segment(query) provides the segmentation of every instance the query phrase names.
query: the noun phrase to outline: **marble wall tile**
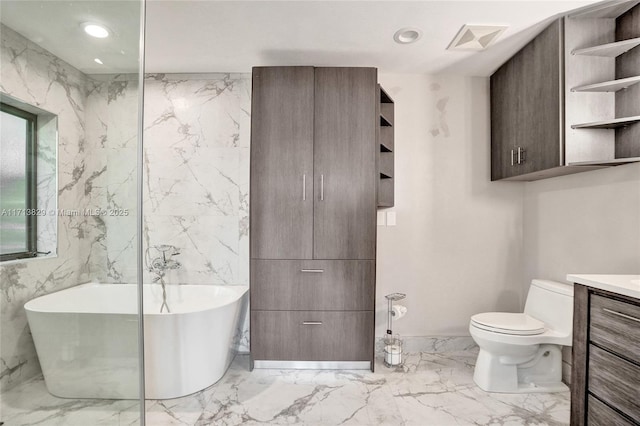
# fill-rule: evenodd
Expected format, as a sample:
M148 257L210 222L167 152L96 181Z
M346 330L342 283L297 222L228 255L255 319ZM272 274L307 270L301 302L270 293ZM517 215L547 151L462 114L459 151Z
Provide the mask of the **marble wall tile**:
M206 284L237 285L238 251L238 226L237 219L232 217L208 216L153 216L145 215L144 227L145 248L151 258L158 257L158 252L154 250L154 246L161 244L170 244L179 248L180 254L176 259L182 264L182 268L168 271L164 281L168 284ZM152 282L153 275L145 270L145 283Z
M137 142L137 84L129 83L130 77L110 76L94 80L4 25L0 29L1 43L0 91L58 116L58 135L57 206L60 211L82 211L89 208L107 208L110 184L118 185L118 194L129 198L128 202L112 199L110 204L130 205L132 191L123 191L123 185L135 185L135 179L126 182L131 173L131 152L124 149L134 149ZM131 238L136 229L129 226L135 222L135 209L128 218L128 230L121 221L110 221L103 215L59 215L50 219L50 225L40 227L51 234L57 222L57 257L0 264L0 318L2 326L0 360L0 385L3 391L41 373L23 307L24 303L38 296L92 280L118 282L129 279L131 269L135 270L135 255L119 255L125 250L134 250ZM47 159L40 158L42 167L55 161L52 148L41 152ZM50 185L53 178L43 169L40 175L50 180L41 185ZM111 182L106 168L111 163L114 176ZM110 143L117 155L107 156ZM127 271L128 275L125 279L120 270ZM40 131L53 131L49 128Z
M82 189L86 174L90 173L85 162L84 126L85 76L75 69L21 36L6 26L1 26L0 56L2 61L0 90L17 99L58 115L58 208L63 209L78 208L84 196ZM95 226L84 218L58 217L58 257L16 262L0 265L0 281L2 289L0 296L0 318L2 325L0 363L0 386L4 390L39 373L40 369L30 335L23 306L25 302L39 295L74 285L89 277L87 264L91 261L87 249Z
M86 136L89 146L91 146L95 172L90 183L93 207L106 210L106 214L101 217L105 223L105 232L95 265L94 280L107 283L135 283L137 279L137 257L136 253L137 225L137 196L138 86L137 75L95 75L89 80L87 93Z
M198 74L180 75L150 74L145 81L144 143L144 222L143 239L146 252L153 258L155 245L170 244L180 248L179 260L182 265L181 269L168 271L165 280L168 284L196 284L249 285L249 152L250 130L250 76L242 74ZM237 330L235 340L240 351L248 352L248 314L244 314L242 326ZM151 282L154 276L145 270L144 282Z

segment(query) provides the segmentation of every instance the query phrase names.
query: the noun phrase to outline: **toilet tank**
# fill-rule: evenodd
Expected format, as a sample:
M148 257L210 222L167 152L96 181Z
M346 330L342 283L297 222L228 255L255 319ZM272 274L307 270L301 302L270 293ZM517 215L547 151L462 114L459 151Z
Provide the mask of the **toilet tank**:
M573 318L573 286L553 281L533 279L528 294L524 310L525 313L545 323L547 327L556 331L566 336L572 336Z

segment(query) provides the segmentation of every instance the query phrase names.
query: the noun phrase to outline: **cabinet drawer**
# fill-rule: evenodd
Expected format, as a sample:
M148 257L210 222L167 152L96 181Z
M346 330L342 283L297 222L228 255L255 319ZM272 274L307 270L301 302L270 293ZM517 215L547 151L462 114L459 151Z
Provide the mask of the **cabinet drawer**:
M588 387L590 392L611 406L635 418L640 418L640 401L639 397L640 381L640 367L593 345L589 345Z
M601 296L596 294L591 294L590 322L590 340L595 343L633 361L640 363L640 306Z
M633 423L605 404L589 394L588 398L587 419L587 424L590 426L633 426Z
M255 260L251 260L251 307L256 310L337 310L373 310L375 299L375 261L369 260Z
M251 311L251 353L254 360L313 361L371 361L373 347L374 311L331 312L327 311Z

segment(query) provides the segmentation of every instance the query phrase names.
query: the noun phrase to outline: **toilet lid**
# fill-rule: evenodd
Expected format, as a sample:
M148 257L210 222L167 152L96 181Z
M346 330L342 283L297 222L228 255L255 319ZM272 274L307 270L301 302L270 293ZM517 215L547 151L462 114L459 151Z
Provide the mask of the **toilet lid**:
M523 335L531 335L540 334L545 331L545 327L544 323L526 314L522 313L489 312L473 315L470 320L479 328L506 334Z

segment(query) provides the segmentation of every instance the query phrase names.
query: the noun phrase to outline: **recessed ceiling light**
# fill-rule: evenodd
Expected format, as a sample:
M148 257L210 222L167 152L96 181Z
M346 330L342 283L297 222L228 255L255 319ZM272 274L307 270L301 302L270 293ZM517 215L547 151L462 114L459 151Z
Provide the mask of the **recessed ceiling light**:
M417 28L409 27L407 28L403 28L397 31L394 35L394 39L397 43L402 44L408 44L413 43L419 40L422 35L422 31Z
M103 65L103 63L99 58L95 58L94 61L95 62L98 64Z
M82 25L85 32L89 35L93 37L100 38L105 38L109 36L109 31L103 26L98 24L92 23L84 23Z

